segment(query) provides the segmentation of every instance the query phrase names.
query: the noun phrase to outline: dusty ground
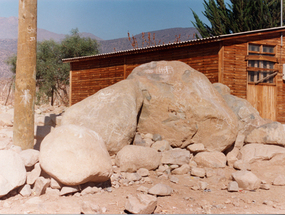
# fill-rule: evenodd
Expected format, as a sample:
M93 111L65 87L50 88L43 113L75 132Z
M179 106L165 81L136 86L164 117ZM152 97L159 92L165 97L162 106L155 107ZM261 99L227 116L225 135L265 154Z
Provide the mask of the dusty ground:
M285 186L271 186L270 190L245 191L235 192L229 192L223 189L229 182L230 174L235 170L231 168L227 167L224 169L216 169L212 171L212 176L204 179L195 178L189 175L177 175L179 182L175 184L166 179L158 179L155 172L151 172L150 176L153 181L153 184L135 184L127 186L122 186L118 188L112 188L111 192L106 190L99 193L82 196L79 193L68 196L60 196L55 193L50 193L39 196L22 197L19 194L13 195L4 200L4 197L0 202L0 214L4 213L15 214L19 213L24 214L31 214L35 213L40 214L60 214L64 213L73 214L80 214L82 202L84 201L97 204L107 214L122 214L126 213L124 206L127 194L135 194L138 187L142 185L149 188L157 183L163 183L169 185L174 189L174 193L170 196L162 197L158 197L158 205L155 211L158 214L206 214L204 213L218 214L285 214ZM255 163L251 167L253 173L263 180L269 183L279 174L285 174L284 167L284 161L277 160L275 161L264 161ZM199 180L205 181L209 184L207 192L199 190L193 190L197 184Z

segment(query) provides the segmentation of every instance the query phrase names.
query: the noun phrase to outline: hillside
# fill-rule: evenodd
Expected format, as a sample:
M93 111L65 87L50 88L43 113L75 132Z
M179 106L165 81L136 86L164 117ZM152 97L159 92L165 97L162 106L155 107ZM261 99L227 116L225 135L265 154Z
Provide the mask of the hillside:
M0 78L6 78L12 76L8 66L5 62L8 58L17 52L17 45L18 23L18 18L14 17L4 18L6 17L0 17ZM166 43L173 42L180 36L179 41L184 41L193 39L197 31L195 28L173 28L169 29L165 29L156 31L150 31L151 37L152 42L154 34L156 43L157 44L161 44ZM124 50L133 49L130 40L129 42L127 32L125 38L122 38L110 40L104 40L90 33L83 32L79 34L83 37L89 37L98 41L100 45L100 53L107 53L111 52ZM38 33L37 37L38 41L40 41L52 39L59 42L67 36L63 34L59 34L42 29L38 28ZM134 35L138 43L138 47L142 47L142 34ZM148 40L148 32L145 32L145 39Z

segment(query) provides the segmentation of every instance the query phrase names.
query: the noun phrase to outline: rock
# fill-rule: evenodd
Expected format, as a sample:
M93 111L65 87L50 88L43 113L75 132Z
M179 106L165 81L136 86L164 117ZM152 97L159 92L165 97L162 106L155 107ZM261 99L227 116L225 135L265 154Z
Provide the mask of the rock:
M154 134L152 140L155 142L163 140L162 139L161 135L159 134Z
M81 191L81 194L82 196L90 194L94 194L99 192L103 189L96 187L91 187L89 186L87 187Z
M240 150L244 145L245 137L246 137L245 134L244 134L240 132L239 132L236 139L234 146L234 148L236 148Z
M285 176L280 174L274 179L274 180L272 184L276 186L284 186L285 184Z
M190 172L190 166L187 164L183 164L181 167L174 169L171 173L175 175L181 175L186 174Z
M196 153L205 151L205 148L203 144L199 143L195 144L192 144L188 146L187 147L188 150L192 153Z
M172 194L173 190L172 188L167 185L160 183L159 183L155 185L148 190L148 193L153 195L164 196L168 196Z
M223 151L235 142L237 134L238 122L236 116L228 106L222 97L212 85L206 76L182 62L176 61L159 61L144 64L136 67L128 77L127 80L135 80L139 82L140 89L143 91L144 99L143 105L138 123L138 131L142 133L158 133L174 147L179 147L183 148L192 143L202 143L207 150L212 150Z
M189 151L184 149L176 148L175 149L167 150L169 151L164 151L162 154L161 163L166 164L176 164L178 165L189 164L190 158L191 156Z
M227 153L226 157L227 161L227 165L231 167L233 167L233 164L239 159L237 158L239 153L239 149L234 147L231 151Z
M26 178L26 171L24 163L19 154L11 150L0 150L0 197L1 197L9 193L13 189L21 186L25 184Z
M199 184L198 182L200 190L204 190L207 189L208 185L208 183L203 181L199 181Z
M139 133L136 133L133 143L133 145L144 146L145 146L146 143L143 139Z
M112 176L112 168L111 159L102 138L95 132L82 126L72 125L65 125L56 128L49 135L45 137L41 144L39 160L43 170L55 179L63 184L72 186L82 184L90 181L95 182L101 182L106 181Z
M137 172L140 176L145 177L149 176L149 174L150 174L148 169L144 168L140 168Z
M261 184L260 187L260 189L266 190L270 190L270 185L268 184Z
M102 210L97 204L92 203L85 201L83 201L81 205L81 214L102 214L103 211Z
M157 141L152 144L151 148L153 148L160 152L166 151L171 149L171 147L168 141L164 140L160 140L162 141Z
M53 178L51 178L50 188L51 187L53 189L61 189L63 185L59 182Z
M157 198L151 195L141 193L137 193L136 196L130 195L127 196L127 200L125 204L125 209L131 213L136 214L152 214L157 206Z
M153 145L154 141L153 140L149 138L145 138L144 140L145 142L144 146L147 147L151 147Z
M194 160L197 164L197 165L202 167L219 168L224 168L226 165L226 156L221 152L215 151L211 151L213 152L201 152L197 154L194 156Z
M136 173L126 173L126 179L130 181L139 181L142 177L140 174Z
M38 196L39 196L45 193L45 192L47 188L48 186L49 188L50 183L50 179L47 179L41 176L42 177L37 178L37 179L33 188L33 193Z
M242 162L248 163L252 163L258 160L269 160L273 158L275 156L281 154L285 154L285 148L283 147L272 145L257 144L251 143L253 144L248 144L243 147L242 148L240 151L240 159L244 161Z
M21 157L24 162L24 164L26 167L30 167L35 165L39 160L39 151L37 150L31 149L27 149L22 151L21 150L20 155Z
M273 123L268 123L260 126L251 131L246 137L245 140L246 143L254 143L271 144L285 146L285 134L284 129L282 124L278 122L271 122Z
M196 176L202 178L204 178L206 173L205 169L201 168L193 167L191 169L191 174L192 176Z
M27 184L25 185L19 189L19 192L21 196L26 197L31 195L32 191L31 186Z
M64 186L61 188L60 195L61 196L74 193L79 191L80 190L79 186Z
M141 146L129 145L128 145L119 151L116 157L116 165L120 167L121 171L131 172L135 172L139 169L141 168L145 168L149 170L153 170L157 168L160 164L161 157L160 153L155 150L156 149Z
M83 126L92 130L99 134L103 139L110 155L115 154L125 146L131 143L135 135L137 124L137 116L142 104L142 94L135 80L124 80L102 89L93 95L69 107L64 114L62 120L62 125L73 124Z
M239 187L237 182L236 181L232 181L228 183L228 187L227 188L229 192L238 192L239 191Z
M13 126L14 116L12 114L6 113L1 113L0 116L0 125L5 126L11 126L9 127Z
M244 189L247 190L254 190L259 189L261 182L261 180L255 175L252 172L248 171L239 171L232 173L232 178L237 182L239 187Z
M31 172L27 172L27 179L26 183L30 185L33 185L35 182L40 176L41 172L41 168L39 163L37 163L34 168Z
M12 144L12 140L4 137L0 137L0 150L10 149L8 148L11 146L8 146Z
M169 179L170 181L176 184L179 182L179 179L176 177L172 175L169 177Z
M251 168L250 164L243 161L243 160L240 160L236 161L233 165L234 168L238 170L246 170L250 171L251 169Z

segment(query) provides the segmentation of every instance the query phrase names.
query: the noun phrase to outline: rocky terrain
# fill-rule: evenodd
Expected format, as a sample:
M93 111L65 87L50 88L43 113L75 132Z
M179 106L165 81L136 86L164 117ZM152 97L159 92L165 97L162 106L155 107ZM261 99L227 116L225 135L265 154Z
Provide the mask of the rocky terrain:
M57 106L35 106L35 148L24 150L12 143L13 127L13 106L1 106L0 121L0 213L40 214L44 213L101 214L147 213L166 214L246 214L284 214L285 210L284 192L285 186L285 132L282 124L261 118L256 110L245 100L231 95L228 87L221 84L213 84L202 74L183 63L174 61L170 62L163 61L149 63L137 67L127 79L109 87L68 108Z

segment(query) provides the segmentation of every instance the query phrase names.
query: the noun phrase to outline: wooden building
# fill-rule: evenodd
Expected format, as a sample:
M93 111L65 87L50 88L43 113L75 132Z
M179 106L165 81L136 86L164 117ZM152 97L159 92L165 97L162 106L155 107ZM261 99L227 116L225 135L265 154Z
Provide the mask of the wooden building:
M71 66L70 77L70 105L74 104L95 93L101 89L124 79L131 73L134 68L140 65L152 61L169 60L179 60L187 64L206 75L212 83L219 82L225 84L230 88L233 95L246 99L258 110L263 118L267 118L285 123L285 85L283 81L283 64L285 64L285 49L282 35L285 31L285 27L273 28L251 31L193 40L136 49L76 58L64 59L63 62L69 62Z

